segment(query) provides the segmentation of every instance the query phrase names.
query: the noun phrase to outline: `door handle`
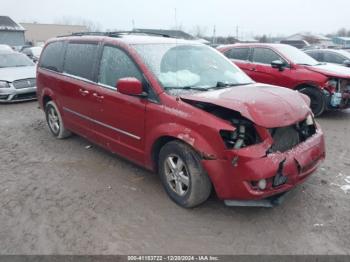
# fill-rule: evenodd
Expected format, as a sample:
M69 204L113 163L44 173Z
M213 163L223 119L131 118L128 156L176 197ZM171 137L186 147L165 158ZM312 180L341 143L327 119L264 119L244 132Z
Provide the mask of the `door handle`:
M96 93L93 93L93 95L96 99L100 100L100 101L104 99L104 96L100 95Z
M86 96L90 93L89 92L88 90L80 89L79 88L79 92L82 96Z

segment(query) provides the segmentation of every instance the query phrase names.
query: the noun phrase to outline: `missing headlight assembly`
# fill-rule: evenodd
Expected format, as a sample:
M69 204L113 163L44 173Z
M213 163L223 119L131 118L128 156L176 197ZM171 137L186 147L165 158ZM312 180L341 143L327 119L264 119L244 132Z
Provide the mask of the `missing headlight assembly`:
M239 149L262 142L256 130L253 122L249 120L242 116L239 112L212 104L199 102L192 104L192 105L214 115L219 118L223 119L231 123L235 130L220 130L220 134L224 142L227 149Z

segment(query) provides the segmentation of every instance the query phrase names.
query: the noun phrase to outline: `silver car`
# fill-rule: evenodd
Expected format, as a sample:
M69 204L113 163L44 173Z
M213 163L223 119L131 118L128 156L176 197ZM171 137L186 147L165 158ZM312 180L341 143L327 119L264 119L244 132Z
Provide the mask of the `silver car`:
M25 101L32 100L36 99L36 66L26 55L15 52L0 52L0 102L8 102Z

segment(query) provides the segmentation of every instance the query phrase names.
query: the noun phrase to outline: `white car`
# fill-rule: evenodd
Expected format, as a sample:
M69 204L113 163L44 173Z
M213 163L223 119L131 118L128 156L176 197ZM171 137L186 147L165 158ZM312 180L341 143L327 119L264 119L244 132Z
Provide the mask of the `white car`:
M15 52L0 52L0 102L8 102L25 101L32 100L36 99L36 66L26 55Z
M0 44L0 52L14 52L14 50L8 45Z

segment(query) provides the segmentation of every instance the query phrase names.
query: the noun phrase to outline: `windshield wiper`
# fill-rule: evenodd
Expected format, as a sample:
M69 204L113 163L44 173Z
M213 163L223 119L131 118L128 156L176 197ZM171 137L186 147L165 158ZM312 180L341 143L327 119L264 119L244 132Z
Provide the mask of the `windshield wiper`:
M186 86L182 87L164 87L164 89L169 90L175 89L180 90L193 90L208 91L208 89L207 88L203 88L195 86Z
M220 82L217 82L216 86L208 88L209 89L220 89L230 87L240 86L252 84L253 83L227 83L219 81Z

